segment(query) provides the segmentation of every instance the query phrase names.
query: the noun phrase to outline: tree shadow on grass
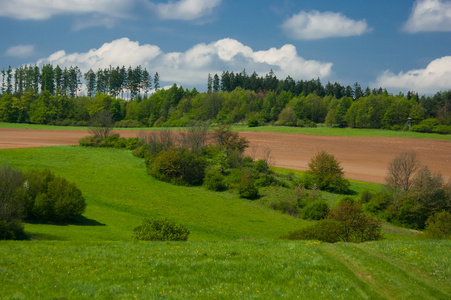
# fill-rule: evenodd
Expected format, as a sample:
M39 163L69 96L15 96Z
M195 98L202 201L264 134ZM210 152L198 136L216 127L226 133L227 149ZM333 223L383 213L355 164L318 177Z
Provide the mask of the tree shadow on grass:
M73 219L65 222L58 222L33 220L27 220L26 223L35 224L44 224L48 225L65 226L69 225L82 226L106 226L106 224L101 223L95 220L87 218L83 216L78 216Z

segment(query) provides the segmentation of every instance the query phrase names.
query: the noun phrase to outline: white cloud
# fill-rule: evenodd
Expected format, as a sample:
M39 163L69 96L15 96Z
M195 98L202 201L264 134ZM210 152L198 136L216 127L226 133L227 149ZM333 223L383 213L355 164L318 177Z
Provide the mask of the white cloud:
M432 94L444 90L451 90L451 55L433 60L425 69L419 69L407 71L406 73L402 72L395 74L387 70L382 75L378 77L374 86L397 89L401 91L415 91L421 94Z
M320 39L334 37L344 37L360 35L371 31L365 20L356 21L348 18L340 13L328 12L320 12L315 10L310 12L302 11L285 21L281 26L288 36L294 39L302 39L307 40Z
M451 31L451 1L431 0L420 0L415 3L410 16L404 26L404 30L408 32L413 33L425 31Z
M0 17L8 17L23 20L45 20L57 15L64 15L96 14L105 15L111 18L125 18L141 16L146 13L148 18L155 15L160 18L165 19L194 20L205 16L211 14L213 9L221 3L221 0L191 0L169 1L166 3L157 3L147 0L48 0L0 0ZM81 27L79 22L75 26ZM97 22L94 26L98 26Z
M17 45L19 46L15 46L8 48L5 54L8 56L24 58L32 56L35 52L34 45Z
M213 9L221 3L221 0L179 0L181 1L173 2L171 1L167 3L153 4L160 18L165 19L192 20L200 18L211 14Z
M208 73L221 75L224 70L240 72L245 68L249 72L255 71L260 75L265 75L271 68L279 78L284 78L289 75L296 79L310 79L319 77L324 78L331 75L332 63L307 60L298 55L296 48L292 45L285 45L279 49L273 48L268 50L256 51L236 40L227 38L209 44L201 43L196 45L184 52L172 52L164 53L158 46L146 44L142 45L127 38L122 38L102 45L99 49L92 49L84 53L67 53L63 50L53 53L49 57L38 60L38 64L49 64L64 66L77 66L84 72L90 69L108 68L110 66L134 66L141 65L151 72L158 72L160 76L160 81L170 84L175 83L182 85L199 86L205 85Z

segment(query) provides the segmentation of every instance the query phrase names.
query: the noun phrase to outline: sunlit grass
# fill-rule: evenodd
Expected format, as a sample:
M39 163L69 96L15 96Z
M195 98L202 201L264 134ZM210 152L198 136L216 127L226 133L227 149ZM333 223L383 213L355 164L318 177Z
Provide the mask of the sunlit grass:
M381 299L385 298L400 299L422 299L429 298L446 299L450 297L449 279L451 275L448 261L443 256L450 252L451 244L448 240L429 243L384 242L360 244L338 244L330 245L312 241L276 241L259 240L255 241L151 243L139 242L14 242L0 242L0 276L2 299L22 298L31 299L39 298L52 299L64 297L70 299L137 299L159 298L180 299L247 299L251 298L324 299Z

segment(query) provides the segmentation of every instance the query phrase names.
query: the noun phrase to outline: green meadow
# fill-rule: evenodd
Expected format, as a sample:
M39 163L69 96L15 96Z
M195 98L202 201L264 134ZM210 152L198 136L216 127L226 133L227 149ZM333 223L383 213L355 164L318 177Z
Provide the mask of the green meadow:
M147 175L143 160L124 150L70 146L44 148L10 149L0 150L0 165L5 163L23 170L47 168L73 182L81 189L88 205L84 216L69 224L54 224L24 223L30 241L0 241L0 299L250 299L254 298L321 299L451 299L451 269L449 261L451 254L451 241L422 240L417 232L384 224L385 241L357 244L340 243L330 244L313 241L289 241L277 239L282 235L312 223L270 209L255 201L245 200L230 192L210 192L201 187L181 187L158 181ZM168 217L186 225L191 231L188 242L142 242L132 240L132 230L146 217ZM356 195L366 189L378 191L381 185L352 181L351 189ZM323 197L333 206L338 196L324 192ZM281 173L299 172L279 169Z

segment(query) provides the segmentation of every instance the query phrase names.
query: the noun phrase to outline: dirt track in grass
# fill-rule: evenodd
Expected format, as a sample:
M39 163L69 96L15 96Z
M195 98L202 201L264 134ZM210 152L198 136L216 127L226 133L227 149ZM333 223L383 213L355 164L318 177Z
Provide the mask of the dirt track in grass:
M358 180L377 183L383 183L388 165L396 155L407 150L416 151L423 165L427 165L434 172L440 171L447 179L451 179L451 141L445 140L437 140L402 138L368 137L343 137L261 132L240 132L239 134L250 141L250 146L247 150L247 154L259 159L269 153L274 166L278 167L301 170L308 170L308 163L313 155L319 151L324 150L334 155L341 164L345 171L345 177ZM0 149L15 148L42 147L61 145L74 145L78 144L78 139L88 134L87 130L46 130L24 129L0 129ZM116 130L123 137L138 137L139 130ZM146 131L147 134L152 134L156 131Z

